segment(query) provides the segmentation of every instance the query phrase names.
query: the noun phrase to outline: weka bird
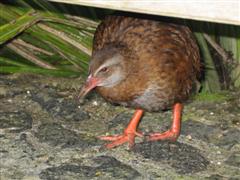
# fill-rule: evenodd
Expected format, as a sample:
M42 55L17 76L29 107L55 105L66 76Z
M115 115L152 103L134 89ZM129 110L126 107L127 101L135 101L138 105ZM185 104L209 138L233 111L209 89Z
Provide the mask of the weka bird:
M136 109L135 113L129 124L122 135L104 136L100 137L101 140L113 141L105 146L109 149L127 142L131 148L134 144L135 136L143 137L143 133L137 132L137 127L144 110L149 111L159 111L173 107L173 121L171 129L163 133L152 133L147 136L147 140L151 141L167 139L170 140L176 140L180 133L181 113L183 108L182 104L188 97L200 72L200 60L198 47L190 30L185 26L129 17L117 16L109 16L100 24L95 32L92 57L90 62L89 73L86 83L82 88L79 96L83 97L91 90L95 88L100 95L107 101Z

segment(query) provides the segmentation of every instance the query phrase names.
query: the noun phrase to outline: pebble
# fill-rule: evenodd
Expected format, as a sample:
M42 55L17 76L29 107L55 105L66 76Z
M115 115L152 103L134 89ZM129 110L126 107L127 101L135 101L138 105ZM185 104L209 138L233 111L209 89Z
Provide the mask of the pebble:
M188 135L186 136L188 140L192 140L192 136L190 135Z
M221 151L217 151L217 154L221 154Z
M0 96L6 96L7 94L7 89L3 87L0 87Z
M95 106L99 105L98 104L98 102L97 101L93 101L92 105L93 104Z

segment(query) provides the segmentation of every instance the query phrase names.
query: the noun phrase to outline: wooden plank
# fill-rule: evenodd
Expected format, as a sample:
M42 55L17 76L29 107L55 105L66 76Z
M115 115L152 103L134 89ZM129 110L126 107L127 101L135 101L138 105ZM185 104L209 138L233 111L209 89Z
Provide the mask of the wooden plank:
M197 20L230 24L240 25L240 0L50 0L50 1L67 3L87 6L104 8L111 9L134 12L149 14L166 16L183 18Z

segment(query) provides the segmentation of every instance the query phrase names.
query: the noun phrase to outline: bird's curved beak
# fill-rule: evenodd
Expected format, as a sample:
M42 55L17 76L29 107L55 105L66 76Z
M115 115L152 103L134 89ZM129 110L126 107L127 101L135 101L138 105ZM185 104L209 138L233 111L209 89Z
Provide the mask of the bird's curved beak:
M78 96L79 100L81 98L83 98L93 89L98 85L100 81L99 78L92 77L91 74L87 79L86 83L85 83L81 89L81 90Z

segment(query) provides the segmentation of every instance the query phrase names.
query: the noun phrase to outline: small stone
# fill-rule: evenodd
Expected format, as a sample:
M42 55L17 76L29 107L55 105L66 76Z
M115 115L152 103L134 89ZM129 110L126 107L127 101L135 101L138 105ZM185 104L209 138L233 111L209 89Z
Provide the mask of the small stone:
M55 87L57 87L58 83L56 82L52 82L52 86Z
M210 112L210 115L214 115L214 112Z
M188 140L192 140L192 136L190 135L188 135L186 136Z
M0 96L4 96L3 97L7 95L7 89L3 87L0 87Z
M93 101L92 105L93 104L95 106L99 105L98 104L98 102L97 101Z
M10 103L12 103L12 99L10 99L6 100Z
M78 106L78 109L82 108L80 107L82 106Z
M106 132L105 135L108 136L111 134L108 132Z
M97 171L95 174L96 176L100 176L102 173L103 172Z
M217 151L217 154L221 154L221 151Z
M28 90L27 89L27 94L31 95L30 94L32 93Z
M221 165L221 162L217 162L217 165Z

